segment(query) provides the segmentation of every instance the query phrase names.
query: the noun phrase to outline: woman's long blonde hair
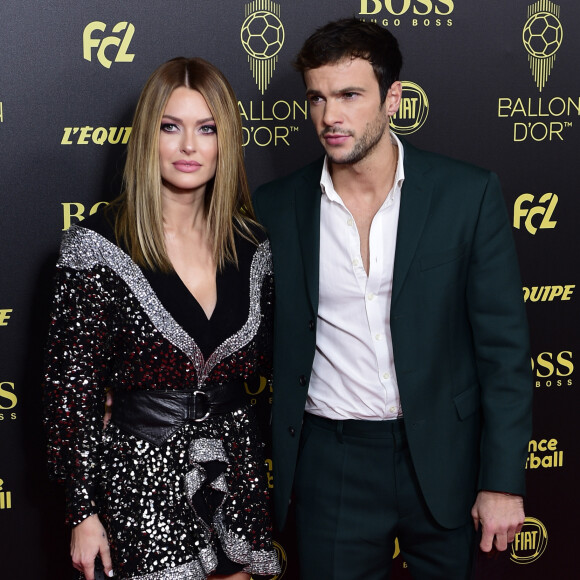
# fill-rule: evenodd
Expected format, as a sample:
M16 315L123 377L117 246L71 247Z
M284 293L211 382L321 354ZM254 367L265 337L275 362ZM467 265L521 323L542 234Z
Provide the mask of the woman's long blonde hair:
M214 258L219 270L228 262L238 265L234 239L235 232L256 243L250 224L256 224L243 159L241 119L235 94L223 74L214 66L203 59L177 57L158 67L148 80L140 96L135 113L124 172L122 193L112 205L116 209L115 232L118 241L124 244L134 262L141 266L169 273L173 268L166 252L163 224L159 154L159 137L161 120L170 96L176 88L185 87L198 91L204 98L213 116L217 131L218 157L215 177L207 184L205 195L205 211Z

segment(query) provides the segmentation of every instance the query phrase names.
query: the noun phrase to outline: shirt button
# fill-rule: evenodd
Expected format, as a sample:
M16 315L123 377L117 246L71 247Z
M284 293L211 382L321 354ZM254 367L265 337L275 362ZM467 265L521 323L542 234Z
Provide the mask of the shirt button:
M353 226L354 222L355 221L351 218L348 218L347 223L348 226L351 227Z
M371 301L374 299L375 296L372 292L368 294L367 297L368 300Z
M384 379L388 379L390 378L390 374L388 372L384 372L386 373L383 373L383 377Z
M355 267L359 265L359 260L355 258L355 259L352 260L353 267L354 265Z
M379 333L375 334L375 339L376 341L380 341L382 337L383 336Z
M393 406L392 405L389 409L390 414L391 413L395 413L396 412L396 408Z

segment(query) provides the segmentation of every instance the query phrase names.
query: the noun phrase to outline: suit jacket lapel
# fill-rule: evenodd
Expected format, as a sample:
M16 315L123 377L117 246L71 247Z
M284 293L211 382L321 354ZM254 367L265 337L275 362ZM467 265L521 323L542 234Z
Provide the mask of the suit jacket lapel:
M320 178L322 170L322 162L309 165L304 173L302 183L295 189L296 217L302 256L305 277L309 298L315 315L318 309L319 293L320 223L320 205L321 199Z
M429 165L424 162L420 151L404 142L404 160L405 178L401 194L401 200L397 234L393 280L392 305L395 303L404 283L409 268L414 256L429 213L433 184L428 176Z
M419 150L404 142L404 156L405 178L402 190L395 256L392 303L394 304L402 288L429 213L433 184L428 176L429 165L424 162ZM322 168L322 161L310 165L305 169L301 183L295 190L297 228L299 234L305 278L309 297L314 315L318 311L319 289L320 218L320 202L321 198L320 179Z

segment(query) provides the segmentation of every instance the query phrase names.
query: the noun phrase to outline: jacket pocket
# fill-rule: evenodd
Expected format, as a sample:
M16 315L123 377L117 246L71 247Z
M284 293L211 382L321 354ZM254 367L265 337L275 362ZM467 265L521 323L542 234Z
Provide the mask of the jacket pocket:
M420 270L423 271L431 269L457 260L465 255L467 251L468 246L467 242L447 250L439 252L434 252L423 255L420 260Z
M455 396L453 400L457 410L460 419L464 420L479 410L481 404L480 397L480 390L478 385L474 385Z

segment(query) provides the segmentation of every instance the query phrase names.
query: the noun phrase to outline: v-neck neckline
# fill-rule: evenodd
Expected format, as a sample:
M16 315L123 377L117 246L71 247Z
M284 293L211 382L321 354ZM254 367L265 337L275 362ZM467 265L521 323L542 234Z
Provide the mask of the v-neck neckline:
M207 315L204 309L201 305L198 300L195 296L190 290L176 271L173 272L178 281L179 285L182 289L190 298L199 311L209 326L215 318L216 312L220 303L220 298L219 277L216 269L215 277L216 297L216 301L213 309L209 317Z
M82 225L70 230L78 238L76 243L84 248L82 259L91 264L99 260L116 272L127 285L155 327L191 360L202 378L212 369L218 359L223 357L243 341L247 341L255 330L252 318L252 309L257 307L252 301L256 291L254 265L257 255L255 246L243 239L236 238L239 265L226 264L222 270L216 272L216 305L209 319L198 301L175 272L167 273L147 268L142 268L133 262L126 251L117 244L109 222L102 221L88 228ZM258 260L256 264L265 268L263 260Z

